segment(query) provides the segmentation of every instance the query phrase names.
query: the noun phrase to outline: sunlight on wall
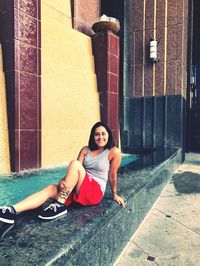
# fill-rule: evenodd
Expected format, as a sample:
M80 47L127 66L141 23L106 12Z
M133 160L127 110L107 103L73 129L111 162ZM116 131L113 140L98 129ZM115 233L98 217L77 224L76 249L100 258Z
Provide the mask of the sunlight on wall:
M92 53L91 38L73 29L71 25L71 12L70 1L60 0L58 5L53 1L41 1L42 7L42 65L42 136L42 167L46 167L60 164L64 164L77 157L78 152L82 146L87 145L91 126L96 122L100 120L99 96L97 90L96 76L94 70L94 61Z
M8 131L7 114L6 97L5 81L3 69L2 50L1 43L0 45L0 173L9 173L10 171L10 161L9 150Z

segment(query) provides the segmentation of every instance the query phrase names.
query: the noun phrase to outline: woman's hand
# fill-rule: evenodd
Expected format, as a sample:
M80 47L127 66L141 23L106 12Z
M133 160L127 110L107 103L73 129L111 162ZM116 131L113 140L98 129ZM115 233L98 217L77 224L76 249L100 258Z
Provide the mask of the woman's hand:
M113 196L114 201L115 201L122 207L120 208L124 208L126 204L127 203L125 203L123 198L119 196L115 193Z

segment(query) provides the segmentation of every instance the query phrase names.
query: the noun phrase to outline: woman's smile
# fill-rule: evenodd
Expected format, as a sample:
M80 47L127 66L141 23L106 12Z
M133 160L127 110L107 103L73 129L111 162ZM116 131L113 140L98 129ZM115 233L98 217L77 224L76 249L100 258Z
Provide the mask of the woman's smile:
M101 126L97 128L96 127L94 138L96 144L99 148L103 148L107 144L109 135L108 134L107 130L102 126Z

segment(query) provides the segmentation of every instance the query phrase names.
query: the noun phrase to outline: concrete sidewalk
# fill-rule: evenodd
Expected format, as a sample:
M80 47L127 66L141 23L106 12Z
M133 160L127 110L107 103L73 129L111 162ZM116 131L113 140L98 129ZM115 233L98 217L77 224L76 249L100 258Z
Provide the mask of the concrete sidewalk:
M127 245L113 266L144 266L148 265L171 266L200 266L200 154L189 153L191 154L186 154L186 160L177 170L173 177L172 182L168 184L158 199L137 231L132 237Z

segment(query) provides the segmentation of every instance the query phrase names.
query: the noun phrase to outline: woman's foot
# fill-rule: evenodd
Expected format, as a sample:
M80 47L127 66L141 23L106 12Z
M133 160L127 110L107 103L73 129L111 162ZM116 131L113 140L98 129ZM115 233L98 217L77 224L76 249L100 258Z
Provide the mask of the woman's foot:
M11 206L4 206L0 207L0 221L4 222L5 223L13 224L15 221L16 213L15 209Z
M38 216L38 218L45 220L51 220L59 217L67 213L67 209L65 204L59 203L61 202L56 201L56 202L51 204L41 212Z

